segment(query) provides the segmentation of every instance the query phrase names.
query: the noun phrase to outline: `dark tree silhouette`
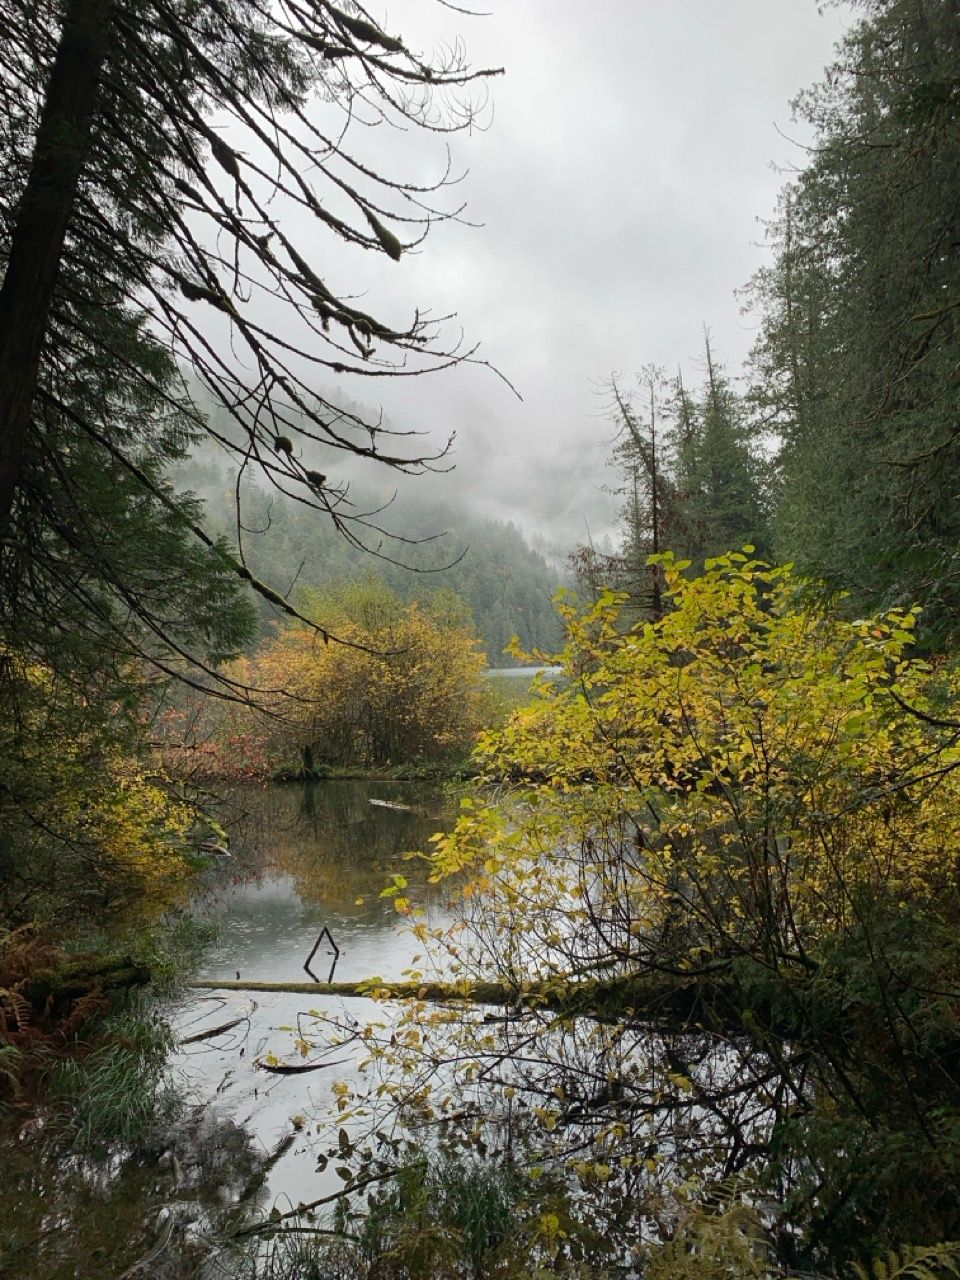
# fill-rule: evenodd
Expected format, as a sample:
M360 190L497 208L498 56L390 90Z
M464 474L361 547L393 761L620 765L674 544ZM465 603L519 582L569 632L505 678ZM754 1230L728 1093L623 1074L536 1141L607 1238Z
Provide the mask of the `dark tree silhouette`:
M406 182L371 163L355 140L371 125L416 127L442 134L469 125L478 105L466 87L492 73L471 71L458 45L440 62L424 59L351 0L207 0L0 0L0 525L2 621L23 643L25 615L48 625L53 606L122 642L116 607L159 638L218 629L194 568L226 581L251 576L240 560L204 536L198 508L168 485L164 468L202 431L217 439L242 468L257 465L274 485L325 513L350 534L350 508L337 486L303 459L315 442L413 472L429 467L445 452L316 393L325 376L408 377L477 357L443 322L414 311L400 322L359 306L324 276L334 241L398 260L437 220L462 213L444 194L454 179L448 159L433 184ZM168 574L171 589L150 597L149 582ZM201 414L191 393L199 387L215 412Z

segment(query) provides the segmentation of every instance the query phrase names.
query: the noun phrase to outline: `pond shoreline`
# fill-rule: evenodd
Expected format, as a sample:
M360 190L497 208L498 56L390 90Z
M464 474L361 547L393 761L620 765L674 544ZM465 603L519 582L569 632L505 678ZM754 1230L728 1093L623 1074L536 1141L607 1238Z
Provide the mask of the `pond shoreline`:
M382 970L385 979L399 976L416 949L391 901L378 895L408 848L419 847L447 820L441 789L429 780L366 777L292 786L255 783L240 787L255 813L230 832L231 858L213 858L193 875L191 916L178 927L201 933L219 922L217 936L186 954L161 956L142 1009L143 1032L166 1038L165 1062L136 1075L129 1022L91 1027L77 1046L63 1046L61 1073L73 1088L34 1093L31 1081L0 1118L0 1143L6 1165L0 1193L0 1275L15 1265L18 1280L67 1280L74 1276L119 1275L167 1241L150 1274L167 1280L201 1264L201 1235L226 1240L241 1226L263 1220L276 1199L292 1204L337 1190L339 1178L317 1173L317 1159L329 1136L316 1130L331 1108L333 1082L356 1075L355 1056L318 1075L286 1079L264 1069L268 1058L300 1060L292 1030L304 1012L304 997L268 993L254 1001L239 992L190 989L196 973L296 979L323 925L329 927L341 951L338 973L357 980ZM177 1098L175 1113L128 1141L110 1130L115 1107L134 1102L152 1080L157 1099ZM118 945L136 957L131 965L88 954L63 960L68 978L99 965L144 980L157 958L153 941L141 953L127 932ZM403 862L421 898L429 897L425 869ZM89 1112L97 1122L97 1134L79 1145L73 1135ZM308 988L313 1001L340 1009L320 982ZM70 1228L44 1235L45 1214L60 1214ZM368 805L371 794L412 803L380 808ZM357 1016L374 1017L377 1005L361 998ZM43 1001L55 985L52 973L44 973ZM323 953L323 975L331 962Z
M369 782L453 782L467 781L478 776L481 770L468 759L448 763L440 762L411 763L394 766L363 767L359 766L333 766L326 768L322 765L312 770L286 770L258 780L267 784L316 783L346 781Z

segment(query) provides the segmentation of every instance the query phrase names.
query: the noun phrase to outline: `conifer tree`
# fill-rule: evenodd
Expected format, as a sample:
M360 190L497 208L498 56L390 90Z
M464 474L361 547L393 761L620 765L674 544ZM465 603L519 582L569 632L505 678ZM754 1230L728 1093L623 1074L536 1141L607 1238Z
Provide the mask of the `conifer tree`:
M639 376L639 396L634 400L615 380L611 382L612 414L619 435L612 462L622 472L622 552L604 565L590 564L609 583L629 592L634 603L655 617L663 611L660 570L647 565L648 557L670 550L701 565L703 559L751 544L763 553L768 545L766 469L756 443L747 407L713 356L708 335L705 339L705 382L697 394L688 392L680 374L669 384L661 370L648 365Z
M166 483L166 468L199 432L214 437L235 459L344 528L349 524L338 484L303 461L303 446L317 443L416 472L440 452L314 393L323 376L410 377L475 355L415 310L401 322L357 305L326 272L336 242L399 260L436 219L458 212L441 194L450 173L425 186L378 170L355 143L350 121L390 121L445 133L469 122L472 109L456 96L474 77L458 49L443 63L423 58L355 2L235 0L65 0L0 0L0 621L10 643L58 648L50 632L90 635L97 647L181 659L193 635L210 656L235 646L244 626L230 584L252 578L245 565L203 534L198 507ZM215 424L198 410L182 378L184 369L221 410ZM259 584L279 610L287 607L276 591Z
M766 542L762 463L753 440L743 401L714 357L707 333L704 339L705 382L694 410L681 396L676 403L678 434L676 447L681 448L687 487L684 502L688 540L681 550L696 561L750 544L764 552Z
M664 377L660 368L648 364L638 377L640 397L639 407L613 379L610 384L614 421L618 430L618 442L612 460L624 476L621 491L624 495L622 565L619 586L629 592L634 603L658 618L663 609L661 576L658 568L647 564L648 556L659 554L676 543L682 519L671 460L664 447L663 405Z
M780 443L781 498L777 518L778 553L849 592L856 610L917 598L926 605L925 622L944 638L954 633L960 583L955 567L960 541L957 496L960 479L960 438L955 411L960 384L960 341L956 321L960 297L960 217L956 197L960 176L960 29L951 0L869 0L823 81L797 101L797 112L817 130L808 166L786 192L772 232L776 261L753 282L763 323L754 358L757 393Z

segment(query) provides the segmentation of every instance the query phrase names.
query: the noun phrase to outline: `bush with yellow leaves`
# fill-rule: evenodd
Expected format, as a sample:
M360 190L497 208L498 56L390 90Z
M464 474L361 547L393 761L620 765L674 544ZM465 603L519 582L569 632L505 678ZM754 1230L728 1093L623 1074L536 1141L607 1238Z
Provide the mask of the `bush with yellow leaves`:
M621 598L609 593L584 613L564 602L568 634L563 679L543 683L536 703L481 739L478 756L486 781L465 801L456 828L435 840L432 871L460 899L460 921L439 941L457 978L494 977L517 991L518 1009L494 1027L468 1014L409 1009L420 1059L464 1063L460 1087L501 1093L477 1110L488 1117L518 1108L540 1128L541 1159L561 1161L591 1199L593 1214L626 1239L670 1203L670 1188L742 1176L758 1209L772 1254L784 1265L814 1268L870 1257L905 1240L920 1245L960 1236L960 863L960 732L952 675L912 655L916 613L906 608L851 622L817 606L791 572L752 560L749 549L708 561L700 577L669 555L661 558L667 606L661 618L624 627ZM646 977L673 994L661 1006L636 1005ZM426 1076L411 1053L399 1065L412 1081Z
M261 774L285 771L309 775L331 766L373 767L460 759L472 749L482 726L490 721L490 695L480 680L486 661L464 604L449 592L440 592L429 602L404 604L380 579L370 578L343 586L305 593L300 607L311 617L321 617L338 640L301 624L284 626L250 658L234 664L229 673L236 681L257 690L254 707L211 709L218 721L209 734L212 747L207 772Z
M0 920L14 924L27 920L65 919L75 925L86 918L95 923L115 909L135 907L153 913L170 904L182 890L196 812L176 796L161 774L147 770L137 757L136 742L140 729L134 672L113 699L82 695L73 684L17 654L5 653L2 659L3 710L0 714Z

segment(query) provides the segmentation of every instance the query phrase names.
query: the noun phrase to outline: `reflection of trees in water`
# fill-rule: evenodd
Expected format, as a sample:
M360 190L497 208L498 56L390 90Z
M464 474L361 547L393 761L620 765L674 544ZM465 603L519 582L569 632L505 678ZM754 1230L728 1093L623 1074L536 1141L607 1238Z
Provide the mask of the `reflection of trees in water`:
M198 1109L170 1136L162 1149L82 1158L67 1154L54 1143L0 1134L4 1146L3 1176L0 1180L0 1274L24 1280L72 1280L76 1277L118 1276L141 1259L151 1258L137 1273L155 1280L174 1280L193 1274L210 1248L210 1240L244 1221L253 1210L262 1208L265 1169L270 1162L246 1129L206 1108Z
M372 1135L400 1119L402 1131L423 1151L447 1142L474 1151L497 1167L504 1163L560 1170L576 1202L578 1220L592 1225L620 1262L641 1244L666 1240L690 1211L683 1187L733 1187L732 1178L756 1187L753 1201L779 1245L793 1229L777 1187L753 1182L763 1167L777 1114L789 1105L803 1109L812 1096L802 1052L784 1049L778 1061L749 1041L693 1030L675 1030L656 1020L612 1023L585 1017L558 1018L555 1011L454 1009L413 1003L399 1020L363 1043L374 1064L370 1081L360 1087ZM314 1033L320 1043L360 1034L348 1019L319 1018ZM400 1080L403 1089L381 1092L380 1083Z
M447 798L430 786L346 780L251 789L238 796L246 808L245 820L233 832L237 864L235 874L245 880L278 869L293 877L298 894L306 901L322 903L346 917L370 918L371 910L386 919L396 915L391 903L378 897L390 874L399 870L407 877L418 901L426 899L426 865L419 859L402 860L404 853L428 849L431 836L451 821L451 804ZM414 806L416 813L379 808L368 803L371 797ZM357 897L365 898L361 907L356 904Z

